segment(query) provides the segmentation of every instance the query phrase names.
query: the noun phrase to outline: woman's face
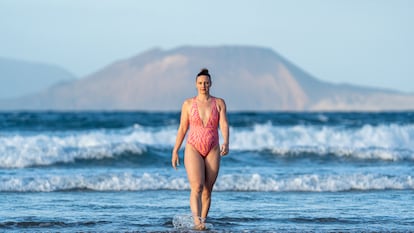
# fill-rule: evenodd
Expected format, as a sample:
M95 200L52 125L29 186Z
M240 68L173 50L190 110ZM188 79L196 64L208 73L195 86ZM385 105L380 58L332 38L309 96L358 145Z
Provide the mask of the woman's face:
M200 94L209 94L209 89L211 86L211 81L209 77L205 75L200 75L202 76L198 76L196 80L196 87L197 89Z

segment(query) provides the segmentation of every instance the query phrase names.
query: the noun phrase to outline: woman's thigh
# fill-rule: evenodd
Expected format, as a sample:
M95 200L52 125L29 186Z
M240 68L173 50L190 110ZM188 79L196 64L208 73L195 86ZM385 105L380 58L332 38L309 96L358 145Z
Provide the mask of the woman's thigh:
M204 185L205 179L205 163L203 157L200 155L198 151L194 149L191 145L187 144L185 148L184 163L190 185L191 186L195 186Z
M221 158L219 150L219 146L217 146L211 150L208 155L204 158L205 168L205 184L207 188L211 190L217 178L219 171Z

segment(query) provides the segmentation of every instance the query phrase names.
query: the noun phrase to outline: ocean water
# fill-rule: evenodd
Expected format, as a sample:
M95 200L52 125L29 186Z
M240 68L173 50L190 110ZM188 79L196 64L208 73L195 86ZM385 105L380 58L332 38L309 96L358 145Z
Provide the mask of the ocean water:
M414 112L342 113L263 113L241 112L229 113L230 131L230 155L223 157L220 173L213 193L211 210L207 222L212 225L211 232L414 232ZM190 215L189 202L189 187L183 164L177 171L171 168L170 158L179 122L179 113L153 112L2 112L0 119L0 232L188 232L173 227L173 216Z

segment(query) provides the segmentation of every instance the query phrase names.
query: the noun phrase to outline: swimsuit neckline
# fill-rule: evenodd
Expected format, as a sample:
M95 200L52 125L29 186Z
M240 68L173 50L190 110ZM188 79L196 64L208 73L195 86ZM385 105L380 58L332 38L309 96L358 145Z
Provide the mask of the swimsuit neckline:
M205 129L208 126L211 120L213 114L214 108L215 107L217 106L212 106L211 109L211 111L206 123L205 125L200 115L199 111L196 97L194 97L195 105L196 105L195 108L197 112L197 114L196 114L201 123L201 124ZM214 102L213 104L215 105L215 98L213 97L211 97Z

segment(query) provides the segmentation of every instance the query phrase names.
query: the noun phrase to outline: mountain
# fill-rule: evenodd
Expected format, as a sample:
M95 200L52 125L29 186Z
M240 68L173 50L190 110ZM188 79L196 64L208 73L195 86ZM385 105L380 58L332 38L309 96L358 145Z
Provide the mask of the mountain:
M82 79L59 85L38 93L6 102L0 102L0 109L51 110L148 110L153 111L160 110L175 111L180 109L184 99L195 95L195 76L201 68L206 67L211 71L213 85L211 91L212 95L225 98L229 111L317 111L325 110L334 111L349 111L414 110L414 95L405 94L395 91L355 86L347 84L333 84L319 80L304 71L270 49L258 47L240 46L197 47L185 46L170 50L153 49L133 57L110 64L97 72Z
M0 99L7 99L35 93L48 88L55 84L72 80L76 78L73 74L62 68L54 65L17 60L5 58L0 58Z

